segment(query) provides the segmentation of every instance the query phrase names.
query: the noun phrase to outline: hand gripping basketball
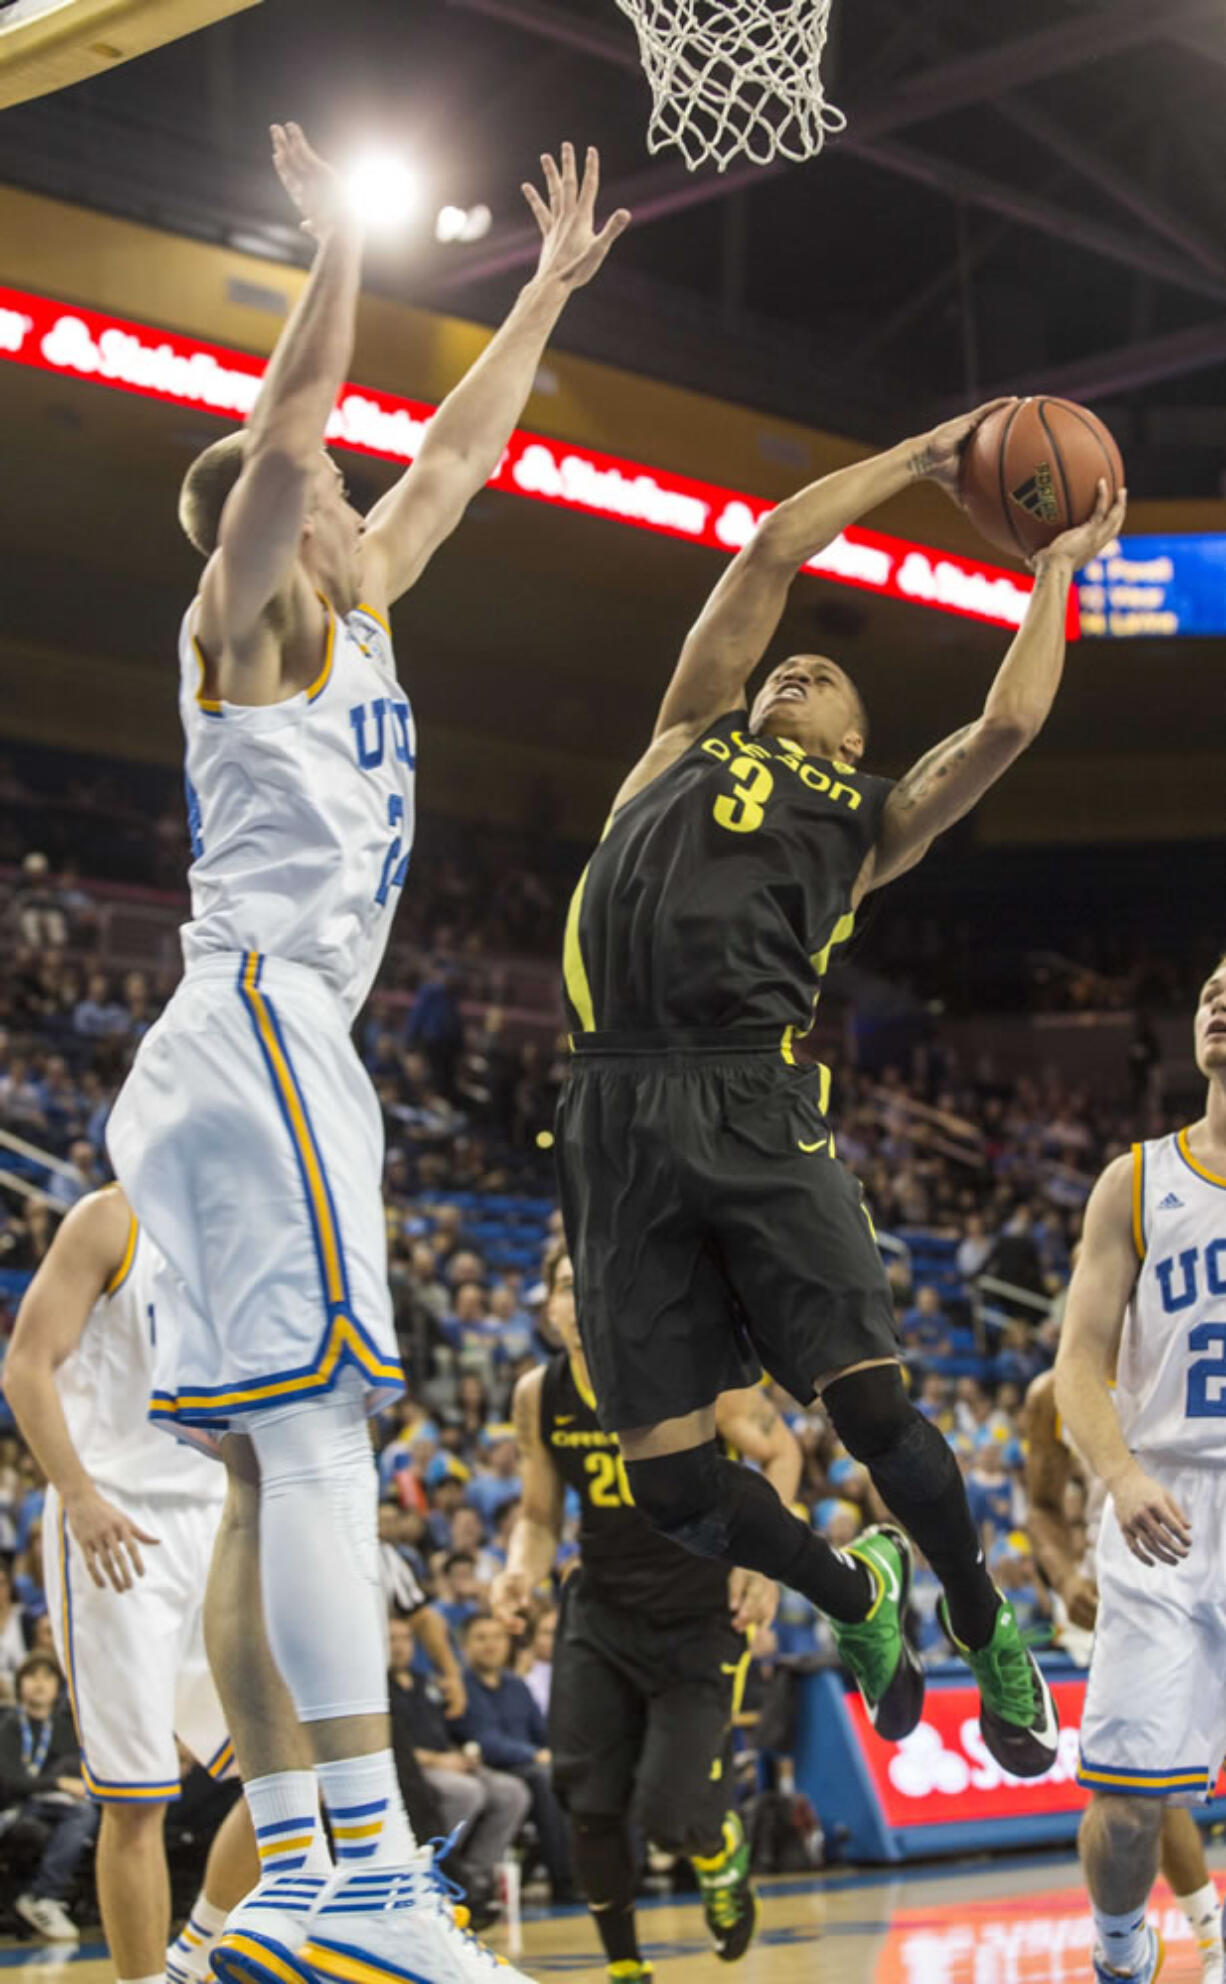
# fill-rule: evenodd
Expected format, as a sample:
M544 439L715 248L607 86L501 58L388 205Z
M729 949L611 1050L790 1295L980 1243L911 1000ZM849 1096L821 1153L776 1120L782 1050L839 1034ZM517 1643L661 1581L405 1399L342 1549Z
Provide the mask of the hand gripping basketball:
M964 455L977 429L995 413L1015 403L1006 395L986 403L972 411L952 418L919 437L912 445L911 465L915 476L933 481L954 501L961 506L959 488Z

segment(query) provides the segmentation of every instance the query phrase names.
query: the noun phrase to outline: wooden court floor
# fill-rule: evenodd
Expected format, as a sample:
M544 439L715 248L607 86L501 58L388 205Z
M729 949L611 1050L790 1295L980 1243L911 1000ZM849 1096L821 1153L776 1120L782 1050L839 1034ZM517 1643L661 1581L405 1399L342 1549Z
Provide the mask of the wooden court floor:
M828 1984L1069 1984L1090 1978L1090 1923L1074 1856L1062 1853L1016 1859L930 1865L904 1873L834 1869L814 1876L786 1877L762 1883L762 1923L755 1943L740 1966L723 1966L708 1951L700 1910L688 1900L647 1902L641 1916L643 1939L660 1984ZM541 1980L564 1974L582 1984L597 1984L603 1974L595 1936L584 1911L569 1910L525 1919L522 1969ZM32 1984L113 1984L114 1973L101 1943L84 1942L77 1953L60 1954L19 1945L0 1947L0 1968ZM1168 1948L1162 1984L1193 1984L1201 1970L1187 1927L1164 1888L1155 1892L1154 1911ZM1213 1847L1209 1859L1222 1889L1226 1847ZM495 1933L490 1946L503 1951L504 1940Z

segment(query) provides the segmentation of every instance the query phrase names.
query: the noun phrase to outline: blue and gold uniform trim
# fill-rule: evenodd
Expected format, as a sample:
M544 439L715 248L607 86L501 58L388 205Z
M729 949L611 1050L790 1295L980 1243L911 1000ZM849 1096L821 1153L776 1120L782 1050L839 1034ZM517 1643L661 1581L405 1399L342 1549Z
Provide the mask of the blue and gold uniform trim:
M358 1369L373 1390L394 1395L403 1390L404 1378L400 1363L387 1361L354 1316L340 1228L330 1182L303 1093L272 1000L261 985L264 961L260 953L246 952L240 962L236 987L250 1018L296 1158L310 1218L326 1320L322 1335L309 1363L244 1386L226 1384L183 1392L153 1392L149 1417L206 1426L289 1399L327 1392L346 1363Z
M104 1294L108 1297L112 1297L120 1291L130 1276L135 1258L140 1229L136 1215L131 1213L124 1252L114 1273L105 1285Z
M336 640L336 614L329 600L321 592L318 596L327 616L324 658L319 673L305 692L308 703L314 703L328 686L333 670ZM220 699L206 697L204 691L207 674L207 662L198 638L193 628L190 637L199 672L195 700L202 713L211 718L224 719L225 711L223 703ZM378 620L379 616L372 613L371 617Z
M208 1775L216 1781L221 1781L233 1770L235 1763L235 1754L232 1740L227 1736L211 1758L207 1760L202 1760L202 1766Z
M1208 1779L1208 1767L1148 1771L1096 1765L1082 1755L1077 1772L1077 1782L1087 1788L1129 1793L1135 1796L1164 1798L1183 1793L1205 1793Z
M1147 1250L1144 1225L1144 1203L1146 1160L1144 1143L1135 1143L1132 1147L1132 1228L1134 1243L1139 1262L1145 1260Z
M1189 1138L1189 1131L1187 1127L1180 1130L1176 1138L1176 1148L1179 1155L1188 1167L1201 1179L1222 1189L1226 1189L1226 1178L1212 1171L1197 1159L1191 1150Z

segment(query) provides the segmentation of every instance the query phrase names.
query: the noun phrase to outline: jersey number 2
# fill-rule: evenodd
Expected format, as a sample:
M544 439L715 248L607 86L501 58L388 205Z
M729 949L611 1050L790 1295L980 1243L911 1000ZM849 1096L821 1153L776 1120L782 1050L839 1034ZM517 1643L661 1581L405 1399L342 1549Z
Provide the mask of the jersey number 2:
M1186 1416L1190 1418L1226 1417L1226 1321L1209 1321L1189 1331L1188 1348L1193 1351L1216 1349L1216 1356L1199 1358L1190 1366L1187 1379Z
M595 1452L585 1456L585 1469L592 1478L590 1496L593 1505L600 1508L611 1509L633 1505L633 1498L621 1453Z
M748 756L740 756L731 760L727 768L731 776L740 781L734 786L733 795L721 795L714 802L714 818L720 826L732 832L745 833L754 831L762 825L765 815L765 804L774 790L775 776L763 762Z
M381 907L386 904L390 889L402 887L406 879L409 862L408 853L402 855L403 839L400 830L404 820L405 808L403 796L393 792L388 798L388 824L394 831L394 837L385 854L380 880L375 900Z

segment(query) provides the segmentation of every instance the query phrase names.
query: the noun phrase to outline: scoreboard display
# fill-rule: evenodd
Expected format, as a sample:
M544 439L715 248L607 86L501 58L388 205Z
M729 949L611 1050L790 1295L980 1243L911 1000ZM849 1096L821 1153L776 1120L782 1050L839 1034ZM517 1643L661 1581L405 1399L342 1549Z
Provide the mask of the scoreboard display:
M1078 583L1081 631L1088 638L1165 638L1226 634L1226 534L1199 533L1155 536L1127 536L1117 541L1082 571Z

